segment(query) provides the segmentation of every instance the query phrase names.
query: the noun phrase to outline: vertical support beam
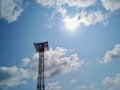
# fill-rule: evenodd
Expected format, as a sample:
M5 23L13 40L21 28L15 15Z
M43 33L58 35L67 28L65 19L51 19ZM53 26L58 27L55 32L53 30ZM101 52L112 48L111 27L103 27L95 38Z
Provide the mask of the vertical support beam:
M39 52L39 56L38 67L38 72L37 85L37 90L45 90L44 77L44 52Z
M37 90L45 90L45 85L44 72L44 52L49 50L48 43L49 42L45 42L41 43L34 43L34 45L37 53L38 52L39 53L39 57L38 66L38 71L37 84Z

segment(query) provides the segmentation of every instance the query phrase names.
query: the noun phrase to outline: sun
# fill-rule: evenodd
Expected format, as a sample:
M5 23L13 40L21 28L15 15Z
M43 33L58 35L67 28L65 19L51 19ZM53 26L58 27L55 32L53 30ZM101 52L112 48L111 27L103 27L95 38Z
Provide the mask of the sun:
M69 30L75 30L79 25L79 19L78 21L77 17L70 18L67 16L63 21L65 25L65 28Z

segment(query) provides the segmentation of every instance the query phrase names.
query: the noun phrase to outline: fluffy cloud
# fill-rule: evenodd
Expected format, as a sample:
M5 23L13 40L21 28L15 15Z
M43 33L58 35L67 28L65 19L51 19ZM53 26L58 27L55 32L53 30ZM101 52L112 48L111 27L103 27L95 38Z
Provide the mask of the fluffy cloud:
M30 62L30 59L27 57L22 60L22 64L23 66L27 66Z
M91 12L82 11L79 15L78 19L80 22L86 24L84 25L88 25L95 24L101 22L106 22L107 17L108 19L108 14L103 13L103 12L99 10L97 11L89 11Z
M82 23L87 26L90 25L96 24L97 23L101 23L105 24L106 21L107 23L107 19L109 16L109 14L105 14L101 11L99 10L97 11L89 11L91 12L85 11L81 11L81 13L76 14L74 17L70 18L70 17L66 15L67 16L63 19L63 23L64 22L66 27L69 29L74 29L80 25Z
M37 0L38 3L44 6L53 7L57 10L56 11L55 13L59 12L62 16L63 18L63 24L64 22L67 27L68 27L72 25L74 27L72 28L80 26L79 25L79 23L82 23L86 25L90 25L98 23L102 23L101 22L104 24L107 24L106 18L107 19L109 15L107 13L103 13L103 12L99 10L97 11L86 11L82 10L81 13L77 13L74 17L70 18L67 14L67 12L68 12L66 7L64 7L64 5L68 5L68 7L73 7L73 6L77 8L81 8L79 7L83 8L83 7L85 8L90 6L95 5L96 1L97 0L75 0L77 1L71 0ZM72 23L67 23L70 22ZM76 23L73 23L74 22Z
M105 80L104 78L102 83L104 83L102 84L108 87L109 89L110 90L119 90L120 88L120 73L117 74L113 77L106 77Z
M47 78L49 78L59 74L63 74L69 72L70 72L77 69L82 66L85 62L83 60L79 60L78 55L76 53L69 56L70 57L65 56L67 51L67 50L63 48L57 47L56 50L52 50L52 48L47 54L46 52L46 56L45 59L46 57L45 65L46 69L45 67L45 74Z
M66 4L71 7L71 6L80 7L87 7L95 4L95 0L75 0L77 1L71 0L36 0L38 3L44 6L53 7L61 7L61 6Z
M67 4L67 7L71 7L80 8L86 8L90 6L97 5L97 4L96 0L74 0L76 1L72 0L37 0L35 1L41 5L48 7L53 7L55 8L57 12L59 12L62 16L63 17L67 16L67 11L68 13L66 6ZM0 18L2 18L8 21L9 23L12 22L16 21L21 14L23 10L23 0L1 0L0 14ZM93 13L93 11L89 13L85 12L82 13L84 14L89 14L89 17L85 15L83 16L84 18L80 21L82 22L86 25L91 25L91 24L103 21L104 18L105 20L106 15L101 12L96 12L95 14L95 10ZM106 9L106 10L113 11L114 11L120 8L120 1L118 0L101 0L101 1L103 5ZM96 18L98 20L96 20L92 18ZM102 22L105 23L106 25L106 22Z
M116 58L120 56L120 44L116 44L113 49L106 52L104 57L103 60L104 61L100 61L103 63L107 63Z
M29 78L28 71L22 68L18 68L17 66L13 66L11 67L0 67L0 87L11 87L16 86L20 84L25 84L26 83L26 79L28 79Z
M0 0L0 6L1 4L0 9L0 18L2 18L8 21L9 23L12 22L16 21L21 14L23 10L22 6L21 8L22 4L22 0Z
M67 12L66 8L60 7L60 9L59 7L57 11L60 13L61 13L62 17L65 17L67 13Z
M120 0L101 0L102 3L106 10L110 11L114 11L118 9L120 9Z
M85 61L79 59L77 54L76 53L69 56L66 56L67 50L67 49L59 47L58 46L55 50L51 49L47 52L45 54L45 77L48 78L54 77L54 76L70 72L74 70L76 70L81 67L81 66L85 64ZM0 67L0 87L11 87L16 86L18 85L27 83L27 80L30 78L34 79L35 81L37 77L38 56L38 52L37 54L34 54L32 58L28 58L28 57L23 59L21 65L20 63L19 67L15 66L9 67ZM48 90L51 90L52 87L50 87L51 85L55 86L56 84L57 84L59 83L55 83L55 85L54 84L54 83L49 85L48 84L49 88ZM60 90L58 89L60 88L56 89L54 90Z
M83 7L87 7L95 4L95 0L75 0L77 1L71 0L66 0L66 4L68 4L70 6Z
M46 78L50 78L57 75L62 74L69 72L70 72L79 68L84 64L85 64L85 61L81 60L79 60L78 55L76 53L69 56L66 56L67 50L67 49L62 48L58 47L54 50L50 49L49 51L45 53L45 76ZM34 62L37 58L38 60L38 54L35 54L33 58ZM36 66L35 67L33 66L32 68L35 68Z
M120 73L117 73L115 76L111 77L105 77L102 81L101 83L97 84L93 83L90 85L82 85L73 89L74 90L119 90L120 88ZM99 86L100 86L100 87L99 88Z
M54 14L51 14L54 15L56 13L58 12L62 15L63 19L63 23L65 23L66 27L69 29L68 27L71 26L70 28L78 27L79 25L79 23L84 23L86 25L90 25L95 24L101 22L104 24L106 23L106 19L108 16L108 14L104 14L103 12L99 10L100 11L94 11L88 12L90 11L84 11L84 10L74 16L75 17L70 18L67 14L67 12L68 12L66 7L64 7L64 5L68 5L68 7L73 7L73 6L77 8L78 8L82 7L80 8L86 7L84 8L91 6L91 5L95 5L96 1L94 0L75 0L77 1L71 0L37 0L38 3L44 6L53 7L57 10L56 11L55 13L53 12Z
M58 81L52 83L51 84L50 82L46 88L46 90L60 90L61 88L61 87Z

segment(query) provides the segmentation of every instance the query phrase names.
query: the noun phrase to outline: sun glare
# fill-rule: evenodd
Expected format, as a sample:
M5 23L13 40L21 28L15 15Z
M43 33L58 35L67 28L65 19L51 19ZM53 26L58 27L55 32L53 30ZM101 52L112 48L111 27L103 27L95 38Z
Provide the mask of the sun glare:
M63 20L65 25L66 29L70 30L74 30L79 26L79 22L76 17L72 18L67 17Z

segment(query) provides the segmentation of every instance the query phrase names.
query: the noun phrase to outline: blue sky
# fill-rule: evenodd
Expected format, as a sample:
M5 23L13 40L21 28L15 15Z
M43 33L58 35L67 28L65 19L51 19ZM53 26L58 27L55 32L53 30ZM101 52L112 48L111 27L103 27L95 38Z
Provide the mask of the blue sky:
M48 41L49 43L50 50L45 53L45 75L46 79L45 82L46 86L46 90L119 90L120 88L120 29L120 0L0 0L0 61L0 90L35 90L37 81L36 80L37 75L38 55L35 51L33 44L35 42L41 42Z

